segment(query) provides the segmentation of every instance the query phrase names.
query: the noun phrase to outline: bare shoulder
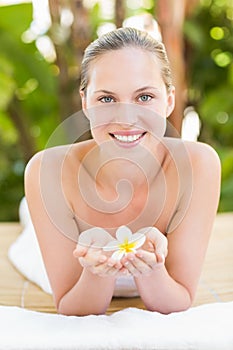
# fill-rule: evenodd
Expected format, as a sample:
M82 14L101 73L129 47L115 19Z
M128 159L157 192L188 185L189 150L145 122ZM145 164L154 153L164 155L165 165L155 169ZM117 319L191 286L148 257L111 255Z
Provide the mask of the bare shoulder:
M78 228L74 219L73 205L74 190L76 183L76 170L79 164L79 160L83 155L85 151L82 147L88 147L80 143L71 145L60 146L44 150L34 155L29 162L25 171L25 193L33 221L39 235L43 237L43 232L50 231L51 237L58 237L60 233L74 241L77 241ZM43 238L44 242L47 241L47 238Z
M201 142L183 141L182 141L188 151L191 156L196 156L200 157L200 159L206 158L214 160L214 158L216 162L219 162L219 157L217 153L214 149L213 147L208 144Z
M219 157L217 153L210 145L200 142L192 142L179 139L167 139L167 145L168 153L172 154L173 160L168 168L168 172L170 175L169 179L174 183L174 173L178 172L179 177L178 178L182 195L182 200L186 203L191 197L194 202L197 202L201 208L201 203L204 203L203 199L200 203L200 198L203 198L204 194L208 199L212 198L212 204L216 203L219 197L221 185L221 165Z
M185 141L184 143L190 158L191 163L193 168L193 170L201 171L205 171L205 173L215 173L216 175L220 175L221 171L221 165L219 157L217 153L214 149L214 148L207 144L200 142L191 142Z
M40 166L42 165L43 161L49 161L50 163L50 168L56 164L60 163L63 158L65 157L66 153L68 150L68 146L58 146L60 147L55 147L46 149L38 152L34 155L32 157L27 164L25 171L27 175L39 169Z
M179 139L172 138L168 138L165 142L165 144L169 152L174 158L188 161L191 165L193 169L199 169L199 170L203 169L207 170L207 168L211 168L213 172L213 170L220 172L221 166L219 157L217 153L214 148L209 145L205 143L199 142L186 141Z
M70 168L77 165L82 159L90 148L94 146L92 140L87 140L89 141L85 141L75 144L54 147L43 150L35 154L29 161L26 167L25 171L25 175L27 176L39 170L45 173L53 173L58 171L62 167L64 170L64 166L68 166Z

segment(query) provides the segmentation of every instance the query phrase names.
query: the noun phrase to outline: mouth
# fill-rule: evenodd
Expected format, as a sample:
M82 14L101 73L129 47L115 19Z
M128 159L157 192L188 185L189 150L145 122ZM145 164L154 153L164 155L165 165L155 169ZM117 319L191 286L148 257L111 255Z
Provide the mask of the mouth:
M147 132L139 132L141 133L135 132L136 133L128 132L118 132L114 133L109 133L109 134L113 139L117 141L123 145L134 145L138 143L143 137L146 133Z

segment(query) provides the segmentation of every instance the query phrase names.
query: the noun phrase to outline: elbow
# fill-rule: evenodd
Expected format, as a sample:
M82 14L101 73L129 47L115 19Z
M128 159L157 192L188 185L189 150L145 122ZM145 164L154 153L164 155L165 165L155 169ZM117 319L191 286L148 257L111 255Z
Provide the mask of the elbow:
M182 312L188 310L191 306L193 304L189 303L191 304L177 305L164 305L148 306L147 309L148 311L157 312L166 315L176 312Z
M159 312L159 313L167 315L176 312L182 312L187 310L191 307L193 302L193 298L187 292L186 296L180 299L166 302L165 300L157 301L156 303L152 303L145 305L148 311Z
M190 303L187 304L186 302L184 305L177 305L177 307L172 308L174 307L172 307L164 312L161 312L165 314L170 314L176 312L183 312L188 310L192 305L191 301Z
M79 317L93 315L99 316L100 315L104 315L107 313L103 312L88 312L88 310L63 310L57 309L57 313L60 315L67 316L75 316Z
M62 302L62 300L57 304L56 309L58 314L66 316L75 316L79 317L83 316L94 315L99 316L97 315L102 315L106 314L106 309L98 309L97 307L96 311L94 308L84 307L81 305L77 305L71 304L73 305L68 305Z
M59 315L68 316L83 316L83 314L76 309L76 311L73 306L71 308L69 305L65 305L62 301L62 299L58 304L57 302L56 308L57 312Z
M60 301L56 302L56 310L59 315L70 316L80 316L76 313L74 313L74 309L68 305L66 304L68 303L64 303L62 299Z

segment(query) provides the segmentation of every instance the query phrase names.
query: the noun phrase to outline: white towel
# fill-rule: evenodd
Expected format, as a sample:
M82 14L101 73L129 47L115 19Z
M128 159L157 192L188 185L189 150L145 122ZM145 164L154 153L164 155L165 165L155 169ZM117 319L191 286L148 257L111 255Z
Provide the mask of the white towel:
M33 226L25 197L20 201L19 212L19 218L23 229L16 241L12 243L8 251L8 255L9 259L12 263L26 278L35 283L47 293L51 294L52 292L40 250L35 231ZM117 279L115 287L114 296L119 297L133 297L138 296L138 292L134 280L132 276L122 276Z
M0 306L0 349L9 350L38 350L42 349L51 350L59 350L112 349L121 350L133 349L180 350L233 350L233 334L232 330L233 318L233 302L201 305L183 312L166 315L133 308L124 309L109 316L104 315L98 316L91 315L83 317L67 316L35 312L15 307Z

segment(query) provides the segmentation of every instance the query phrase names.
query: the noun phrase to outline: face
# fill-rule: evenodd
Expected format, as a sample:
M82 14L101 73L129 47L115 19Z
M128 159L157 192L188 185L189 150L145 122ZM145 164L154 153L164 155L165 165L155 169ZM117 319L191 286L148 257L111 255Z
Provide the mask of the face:
M174 89L168 93L161 74L161 64L153 54L137 48L129 48L109 52L101 56L91 64L89 71L89 81L85 95L81 92L82 103L84 112L90 120L93 137L98 144L102 142L111 140L121 147L133 148L140 144L144 144L150 142L152 137L163 136L165 129L165 121L172 111L174 107Z

